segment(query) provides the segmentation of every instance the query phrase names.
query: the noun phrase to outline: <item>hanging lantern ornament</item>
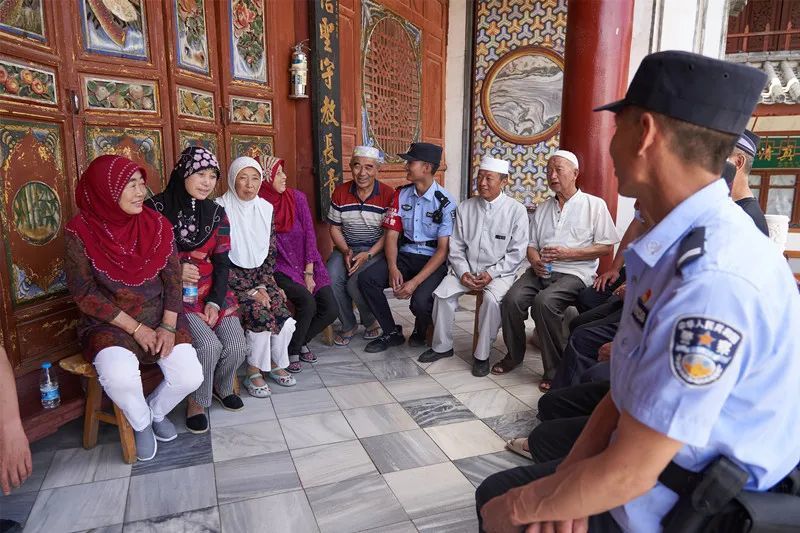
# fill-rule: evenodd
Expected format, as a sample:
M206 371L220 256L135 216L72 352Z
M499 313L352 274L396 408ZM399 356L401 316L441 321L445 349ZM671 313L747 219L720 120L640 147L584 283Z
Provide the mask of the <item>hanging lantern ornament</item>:
M307 41L302 41L294 46L291 58L290 74L291 82L291 89L289 97L295 99L304 99L308 98L307 90L308 68L308 57L307 53L309 49L307 45Z

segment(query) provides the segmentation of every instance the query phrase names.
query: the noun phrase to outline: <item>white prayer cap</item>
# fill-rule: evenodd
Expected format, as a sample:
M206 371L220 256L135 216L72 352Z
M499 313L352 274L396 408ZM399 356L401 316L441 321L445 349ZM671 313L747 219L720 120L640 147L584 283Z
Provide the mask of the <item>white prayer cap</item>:
M484 156L481 161L479 169L494 172L501 174L508 175L509 173L509 162L505 160L493 158L489 156Z
M574 165L576 169L579 169L578 159L575 154L569 151L560 149L552 154L551 158L556 156L561 157L569 161Z
M353 151L353 156L374 159L381 162L383 161L380 151L377 148L369 146L361 145L355 147Z

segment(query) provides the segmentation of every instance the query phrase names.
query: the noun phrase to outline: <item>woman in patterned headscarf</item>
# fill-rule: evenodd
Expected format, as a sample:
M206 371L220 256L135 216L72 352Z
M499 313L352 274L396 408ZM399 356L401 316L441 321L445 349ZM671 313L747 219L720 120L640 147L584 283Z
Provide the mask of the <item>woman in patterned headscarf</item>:
M205 410L210 407L213 395L227 410L239 410L245 405L232 389L236 371L247 355L248 347L237 313L237 302L228 285L230 238L230 229L224 208L208 198L215 188L220 174L218 162L212 153L202 147L189 147L183 151L172 172L166 190L147 201L148 205L168 218L172 224L182 266L182 276L184 287L184 309L205 378L204 383L188 398L186 425L192 433L203 433L210 429Z
M157 450L157 441L170 441L177 437L176 430L166 415L187 395L200 385L204 376L182 314L181 289L181 267L174 249L172 232L168 219L142 206L146 193L146 173L140 165L121 156L103 155L92 161L79 180L75 196L79 212L66 226L65 266L68 288L80 312L78 336L85 358L94 364L104 391L122 411L135 432L137 458L144 461L154 458ZM144 397L139 368L140 364L159 364L165 380L148 399Z

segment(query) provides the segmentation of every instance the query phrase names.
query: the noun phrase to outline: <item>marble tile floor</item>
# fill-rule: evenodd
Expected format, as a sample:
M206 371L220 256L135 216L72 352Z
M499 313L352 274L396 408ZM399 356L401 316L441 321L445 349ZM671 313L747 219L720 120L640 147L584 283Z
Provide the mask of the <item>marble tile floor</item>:
M426 348L412 349L405 345L377 355L362 352L366 342L358 335L348 347L328 347L315 339L312 346L320 360L297 375L298 386L287 389L271 383L273 398L261 401L243 393L246 409L235 414L213 405L210 415L211 432L198 436L184 431L182 404L171 415L181 434L171 443L160 443L156 460L130 465L122 463L116 428L101 424L98 446L91 450L81 448L82 418L65 425L56 434L32 444L34 475L10 496L0 496L0 517L24 522L26 532L215 532L344 533L477 532L474 504L474 487L494 472L530 463L503 448L505 439L526 435L535 426L541 365L539 353L531 345L524 365L507 377L472 378L469 349L456 350L456 357L423 366L414 360ZM459 340L471 336L474 298L464 297L453 332ZM407 325L414 321L404 302L390 301L395 314ZM501 358L505 348L501 337L495 345L492 361Z

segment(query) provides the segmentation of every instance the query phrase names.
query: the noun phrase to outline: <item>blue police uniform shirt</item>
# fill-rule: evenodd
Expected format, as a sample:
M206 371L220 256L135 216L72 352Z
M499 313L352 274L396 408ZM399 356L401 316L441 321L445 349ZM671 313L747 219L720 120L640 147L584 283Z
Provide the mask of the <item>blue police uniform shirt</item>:
M800 368L800 295L786 260L737 205L730 201L726 184L720 179L686 199L625 252L627 283L622 322L613 343L611 362L611 395L616 407L656 431L685 444L672 461L689 470L700 471L722 454L749 472L747 490L766 490L777 483L800 462L800 410L797 399ZM676 502L678 496L659 482L653 489L611 512L617 522L627 531L645 532L661 530L660 521Z
M436 252L436 246L432 247L422 243L426 241L436 241L439 237L452 236L454 221L457 204L455 198L440 185L435 180L429 189L422 196L418 195L414 185L406 186L398 190L398 203L396 215L401 218L403 232L408 240L418 244L407 243L400 246L399 251L403 252L431 256ZM442 211L442 223L433 222L433 214L439 207L441 202L436 196L437 191L441 192L451 202Z

